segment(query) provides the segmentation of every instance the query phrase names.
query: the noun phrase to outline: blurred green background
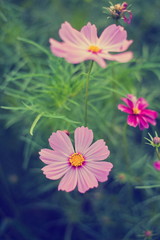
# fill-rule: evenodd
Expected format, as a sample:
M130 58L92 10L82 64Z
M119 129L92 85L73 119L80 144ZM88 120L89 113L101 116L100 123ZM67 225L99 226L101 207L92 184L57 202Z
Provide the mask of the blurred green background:
M160 71L160 50L159 46L160 32L159 10L160 0L142 0L128 1L133 14L133 19L130 25L125 24L121 21L128 33L128 39L135 40L130 49L134 52L135 60L131 64L117 65L112 62L106 71L95 66L93 77L93 83L90 90L92 96L90 112L91 119L89 123L95 134L95 138L103 138L107 141L111 154L109 161L113 162L115 167L109 178L108 182L100 184L99 188L91 190L83 195L76 192L68 193L57 191L58 181L52 181L45 179L40 169L44 165L39 160L38 153L40 149L48 147L48 138L54 130L61 129L69 129L72 133L77 124L68 117L69 108L74 109L72 120L79 121L79 106L75 104L81 101L82 95L78 94L83 89L84 83L82 75L78 73L85 68L83 63L75 67L55 57L50 54L48 39L52 37L59 40L58 31L64 21L69 21L74 28L79 29L89 21L97 26L99 33L107 26L113 23L112 19L108 20L106 15L102 13L102 7L111 5L107 1L87 0L72 0L34 1L28 0L10 1L0 0L0 21L1 31L0 38L1 42L0 47L1 97L1 106L16 107L9 110L1 108L0 117L1 121L0 136L1 153L0 180L0 240L7 240L112 240L125 240L148 239L158 240L160 236L160 188L146 189L136 189L135 186L140 185L158 184L160 180L160 172L156 172L152 167L153 159L156 160L154 150L149 146L145 145L145 139L148 131L154 135L155 129L160 135L159 120L157 126L143 132L129 127L127 134L128 138L124 139L123 123L125 116L113 107L120 103L120 97L128 91L146 97L154 110L158 111L160 99L159 89ZM29 133L30 128L40 109L47 108L48 116L38 123L32 137ZM58 120L51 116L52 100L57 114L63 114ZM46 86L52 85L52 73L55 77L56 92L48 90ZM124 144L128 149L130 161L128 166L124 160L125 155ZM153 234L150 238L145 236L146 230L151 230ZM73 96L74 92L76 96L72 102L68 102L68 96ZM105 109L101 113L97 112L94 106ZM42 98L43 94L42 89L47 91L48 97ZM98 85L97 78L101 83L101 89L95 91ZM112 86L113 79L116 87L113 92ZM99 103L95 103L95 99L99 99ZM112 1L113 5L118 2ZM61 94L62 98L57 98Z

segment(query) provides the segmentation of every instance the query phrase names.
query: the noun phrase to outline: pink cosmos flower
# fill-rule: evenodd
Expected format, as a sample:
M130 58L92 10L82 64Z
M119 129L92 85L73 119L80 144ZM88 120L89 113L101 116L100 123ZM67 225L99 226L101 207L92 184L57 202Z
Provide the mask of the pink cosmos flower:
M101 139L92 144L93 138L93 132L86 127L77 127L74 133L75 150L68 135L62 131L58 131L53 133L49 139L49 144L53 150L47 149L42 149L40 152L40 158L47 166L43 167L42 170L46 177L53 180L56 180L62 177L57 190L63 190L69 192L73 190L78 186L78 192L85 193L89 189L98 186L98 181L103 182L107 180L109 173L113 166L112 163L108 162L100 161L105 159L109 156L110 152L105 144L104 140Z
M160 160L158 160L153 163L154 168L158 171L160 171Z
M132 59L133 55L130 51L124 53L116 54L110 54L110 52L122 52L128 49L133 41L131 40L127 40L127 33L122 26L117 26L114 24L109 26L104 30L99 38L97 36L97 30L96 26L89 23L85 26L79 31L75 30L68 22L64 22L59 30L59 34L63 42L59 42L51 38L50 40L50 47L53 54L59 57L62 57L66 59L66 61L75 64L82 62L86 60L94 60L103 68L107 67L104 59L116 61L124 63Z
M158 117L158 113L155 111L149 109L145 109L147 108L149 104L147 102L144 98L141 98L137 99L134 95L129 94L128 93L127 98L122 98L122 102L123 100L127 106L120 104L118 105L118 109L129 114L127 120L128 125L135 127L139 126L140 130L144 130L145 128L149 128L149 123L153 125L156 125L156 121L154 120Z

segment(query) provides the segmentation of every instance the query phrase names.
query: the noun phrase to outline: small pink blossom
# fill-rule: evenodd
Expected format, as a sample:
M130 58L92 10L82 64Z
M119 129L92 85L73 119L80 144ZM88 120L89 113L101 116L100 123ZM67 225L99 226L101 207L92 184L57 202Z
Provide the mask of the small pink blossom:
M158 160L153 163L154 168L158 171L160 171L160 160Z
M99 38L97 36L97 30L96 26L89 23L85 26L79 31L75 30L68 22L64 22L59 30L59 34L63 42L59 42L51 38L49 41L51 45L50 46L51 50L53 54L59 57L65 58L67 62L75 64L82 62L86 60L91 60L95 61L103 68L107 67L104 59L115 61L122 62L122 63L127 62L132 59L133 55L132 51L125 52L132 43L132 40L127 40L127 33L122 26L117 26L114 24L109 26L104 30ZM119 54L110 54L110 52L124 52Z
M53 150L49 149L42 149L39 154L40 154L40 159L47 165L41 169L48 179L56 180L62 178L58 186L58 190L63 190L67 192L74 190L77 186L79 192L84 193L91 188L98 186L98 181L103 182L107 180L109 173L113 166L112 163L108 162L100 161L105 159L109 156L110 152L105 144L104 140L101 139L92 144L93 138L93 131L84 126L76 128L74 134L75 150L68 135L62 131L58 130L57 132L52 133L49 139L49 144Z
M118 105L118 109L129 114L127 120L128 125L135 127L139 126L140 130L144 130L145 128L149 128L149 124L156 125L156 121L154 120L158 117L158 113L155 111L148 109L146 109L148 106L149 105L147 101L143 98L138 98L138 99L133 95L129 94L128 93L127 98L122 98L122 102L123 100L127 106L120 104Z
M144 236L147 237L151 237L153 233L151 232L153 231L147 230L144 232Z

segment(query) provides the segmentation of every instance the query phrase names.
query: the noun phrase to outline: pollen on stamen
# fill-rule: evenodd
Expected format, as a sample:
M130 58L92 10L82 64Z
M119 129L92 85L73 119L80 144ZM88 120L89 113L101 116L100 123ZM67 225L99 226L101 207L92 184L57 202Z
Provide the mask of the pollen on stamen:
M133 114L140 114L141 110L136 107L134 108L133 109Z
M88 48L88 51L94 53L94 54L102 52L101 51L101 50L98 46L92 45Z
M83 155L79 153L75 153L71 155L69 159L69 162L72 166L77 167L82 166L85 160L83 156L81 156Z

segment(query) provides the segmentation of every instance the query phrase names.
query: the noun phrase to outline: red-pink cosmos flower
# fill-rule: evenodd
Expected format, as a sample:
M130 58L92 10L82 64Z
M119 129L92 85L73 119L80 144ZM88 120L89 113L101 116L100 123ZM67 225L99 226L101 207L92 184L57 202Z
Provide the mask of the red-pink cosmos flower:
M143 98L141 98L137 99L134 95L129 94L128 93L127 98L121 98L126 104L127 106L120 104L118 105L118 109L129 114L127 120L128 125L135 127L139 126L140 130L144 130L145 128L149 128L149 123L153 125L156 125L156 121L154 120L158 117L158 113L155 111L148 109L146 109L148 106L149 105L147 101Z
M50 179L55 180L63 177L59 183L58 190L63 190L69 192L73 190L78 186L78 191L82 193L86 192L89 189L98 186L98 181L103 182L108 179L108 175L113 165L109 162L99 161L105 159L109 156L110 152L105 144L104 140L100 139L91 145L93 138L93 132L86 127L77 127L74 134L75 146L75 150L68 135L62 131L58 131L52 134L49 140L49 144L53 150L47 149L42 149L40 152L40 158L47 166L43 167L42 170L46 177Z
M131 40L127 40L127 33L122 26L117 26L114 24L109 26L104 30L99 38L97 36L97 30L96 26L89 23L85 26L79 31L75 30L68 22L64 22L59 30L59 34L63 42L59 42L51 38L50 41L50 47L53 54L59 57L62 57L66 59L66 61L75 64L82 62L86 60L94 60L103 68L107 67L104 59L116 61L124 63L132 59L133 55L130 51L124 53L116 54L110 54L110 52L122 52L128 49L133 41Z

